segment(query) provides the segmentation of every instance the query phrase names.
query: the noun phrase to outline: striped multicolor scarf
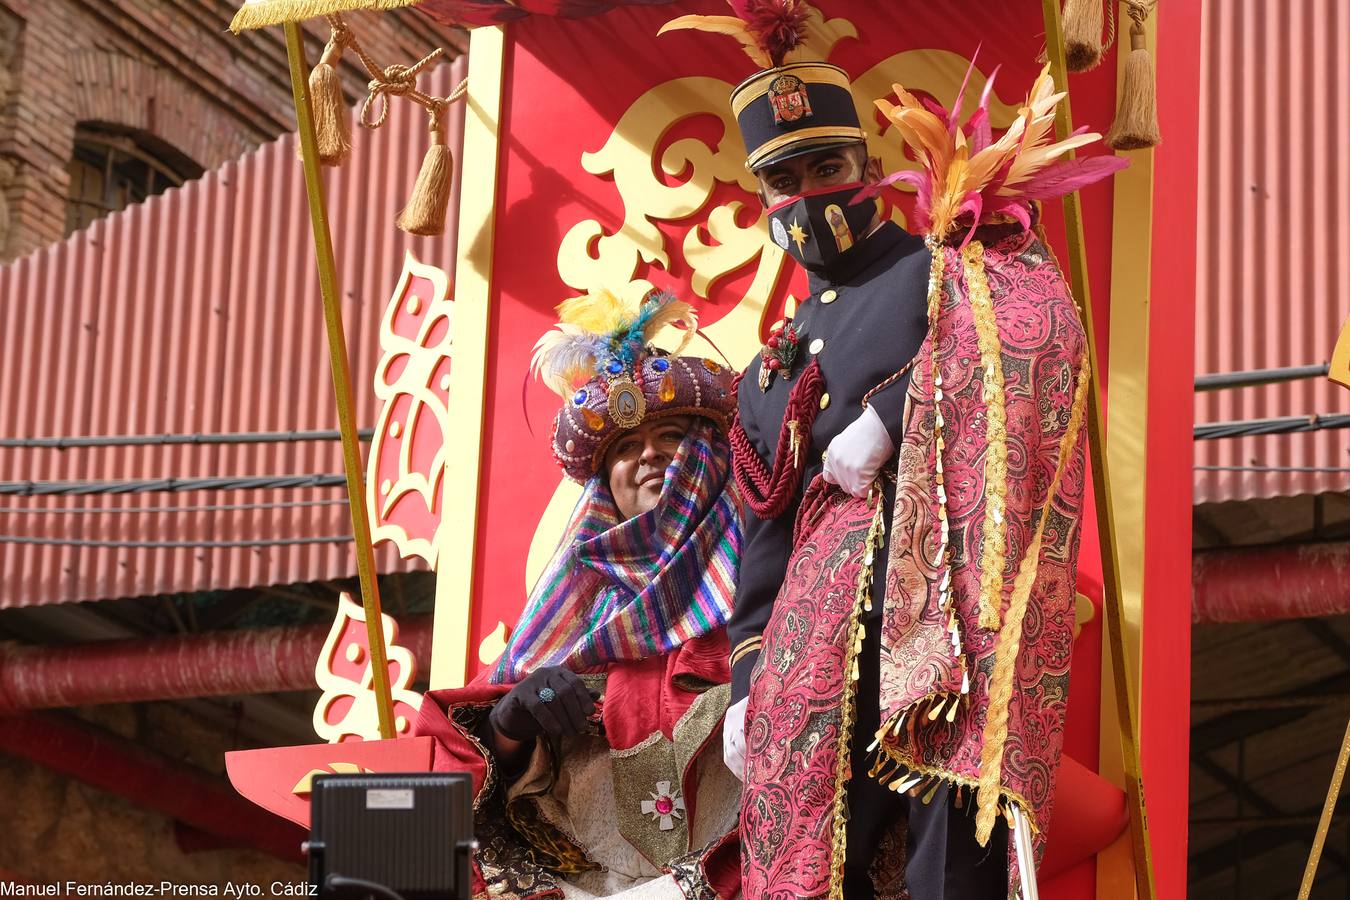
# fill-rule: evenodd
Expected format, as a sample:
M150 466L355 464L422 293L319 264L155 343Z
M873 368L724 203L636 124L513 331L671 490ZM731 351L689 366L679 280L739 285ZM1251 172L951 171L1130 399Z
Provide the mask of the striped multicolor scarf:
M661 499L652 510L621 522L603 471L589 480L556 553L535 587L491 681L512 684L541 666L564 665L577 671L610 662L664 655L689 640L723 627L729 618L742 539L738 495L730 471L729 442L707 419L697 418L667 469Z

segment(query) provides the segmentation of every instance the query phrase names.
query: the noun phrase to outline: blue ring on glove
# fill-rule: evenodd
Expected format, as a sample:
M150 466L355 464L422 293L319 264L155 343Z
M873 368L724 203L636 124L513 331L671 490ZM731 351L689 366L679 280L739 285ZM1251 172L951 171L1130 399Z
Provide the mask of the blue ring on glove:
M549 703L555 700L556 696L556 692L550 687L546 686L538 690L538 698L543 703Z

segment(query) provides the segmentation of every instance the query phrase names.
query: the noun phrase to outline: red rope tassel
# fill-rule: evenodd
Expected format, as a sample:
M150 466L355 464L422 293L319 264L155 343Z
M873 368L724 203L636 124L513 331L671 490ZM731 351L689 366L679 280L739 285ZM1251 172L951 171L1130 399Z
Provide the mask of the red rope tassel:
M730 435L734 473L751 510L762 520L772 519L783 513L799 491L806 450L809 450L814 420L819 411L824 384L817 360L813 360L806 368L792 389L778 437L776 456L771 470L766 466L737 418L733 423Z

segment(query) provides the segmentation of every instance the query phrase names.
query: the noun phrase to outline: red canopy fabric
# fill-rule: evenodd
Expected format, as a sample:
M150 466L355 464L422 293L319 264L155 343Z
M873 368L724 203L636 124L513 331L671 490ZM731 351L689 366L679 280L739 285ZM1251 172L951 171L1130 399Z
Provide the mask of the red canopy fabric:
M510 0L427 0L416 7L432 18L445 24L470 26L493 25L522 18L532 14L572 18L586 17L607 11L615 7L634 5L659 5L669 3L673 0Z

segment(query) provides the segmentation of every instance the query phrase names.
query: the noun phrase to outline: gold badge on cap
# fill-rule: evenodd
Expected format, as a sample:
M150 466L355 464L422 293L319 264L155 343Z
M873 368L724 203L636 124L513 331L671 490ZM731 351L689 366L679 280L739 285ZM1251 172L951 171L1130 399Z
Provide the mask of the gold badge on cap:
M813 115L805 86L799 78L789 74L785 74L773 80L768 90L768 98L773 111L775 124L781 125L786 122L794 122Z
M625 376L609 382L608 409L612 421L620 428L626 429L635 427L643 421L646 411L646 401L640 389L629 377Z

